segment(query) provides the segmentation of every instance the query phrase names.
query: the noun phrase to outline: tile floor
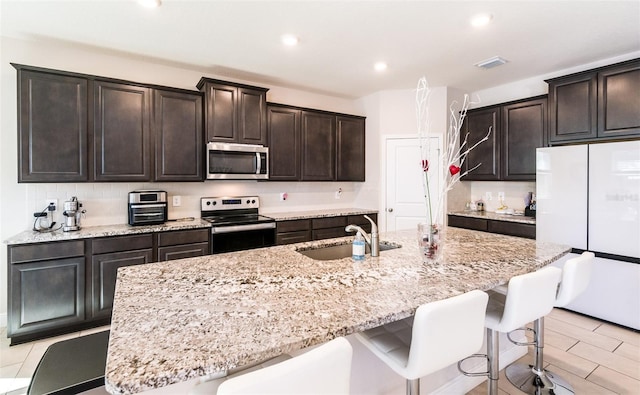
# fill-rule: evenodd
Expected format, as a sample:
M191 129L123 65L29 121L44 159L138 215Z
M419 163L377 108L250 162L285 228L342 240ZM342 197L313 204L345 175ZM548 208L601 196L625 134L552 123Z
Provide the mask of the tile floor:
M548 369L563 377L573 385L577 394L640 394L640 333L564 310L556 309L545 319L545 361ZM48 346L54 342L107 329L107 326L90 330L10 347L6 334L6 328L0 328L0 394L16 395L25 393L31 376L38 362ZM519 395L523 393L512 386L501 373L499 384L501 395ZM486 394L486 384L483 383L468 393L474 395ZM520 360L526 364L534 359L531 352Z

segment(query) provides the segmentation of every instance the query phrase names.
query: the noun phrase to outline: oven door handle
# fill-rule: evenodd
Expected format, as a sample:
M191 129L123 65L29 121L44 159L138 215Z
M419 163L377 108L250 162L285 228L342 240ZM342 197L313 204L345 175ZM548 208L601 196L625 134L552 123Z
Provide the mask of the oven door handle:
M257 230L272 229L276 228L276 222L267 222L269 223L253 224L242 225L222 226L212 227L212 234L228 233L246 231Z
M132 208L163 208L167 206L166 203L164 204L133 204L129 206Z

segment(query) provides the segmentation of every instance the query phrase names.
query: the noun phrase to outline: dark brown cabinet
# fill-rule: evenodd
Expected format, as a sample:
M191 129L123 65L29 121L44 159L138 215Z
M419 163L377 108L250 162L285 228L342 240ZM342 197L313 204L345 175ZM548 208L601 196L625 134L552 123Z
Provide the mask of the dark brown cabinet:
M149 263L153 261L153 243L151 234L143 235L109 237L92 240L91 275L90 293L91 299L91 318L97 318L110 317L112 309L118 268L122 267Z
M197 85L198 89L204 92L205 110L205 125L207 141L267 145L267 135L266 94L268 89L238 84L206 78L202 78Z
M463 126L461 140L469 132L467 147L471 147L486 135L491 126L491 134L487 141L481 143L468 154L463 171L466 171L480 164L477 168L463 178L464 181L526 180L534 181L536 177L536 148L546 146L547 126L547 96L542 96L535 97L474 110L468 112Z
M312 241L311 232L311 219L302 219L298 220L277 221L276 229L276 245L290 244L309 241Z
M337 153L337 172L336 177L337 181L365 181L365 118L353 117L337 116L336 120L337 142L336 155Z
M552 145L576 142L585 142L616 139L640 136L640 81L640 58L630 61L548 80L549 90L549 141Z
M335 179L336 135L336 116L331 114L311 111L302 111L301 116L301 181L331 181Z
M469 111L464 121L461 134L461 144L466 135L468 139L466 147L471 147L487 135L490 129L491 131L487 141L483 142L467 154L466 160L463 166L462 172L468 171L477 167L462 179L465 181L489 181L500 180L501 172L501 156L500 143L501 137L500 130L501 114L501 110L499 106L493 106Z
M536 226L532 224L496 220L455 215L448 215L448 226L495 233L520 237L532 239L536 239Z
M274 104L268 104L268 124L270 167L270 180L275 181L365 181L365 118Z
M362 215L352 215L348 216L318 217L304 219L278 221L276 231L276 244L279 245L296 243L331 238L348 236L350 234L345 231L345 227L349 224L354 224L359 226L367 232L371 232L371 223ZM377 224L377 213L366 214Z
M269 170L269 180L278 181L296 181L300 179L301 166L300 143L300 124L301 110L283 106L270 105L267 107L268 119Z
M79 182L88 180L87 140L88 136L87 100L88 90L88 81L84 78L65 75L27 70L18 65L14 65L18 71L18 131L19 159L18 182Z
M157 239L157 261L168 261L178 259L194 257L207 255L211 253L210 240L210 230L208 229L186 230L159 233L156 235Z
M501 180L536 180L536 149L546 146L547 126L547 97L541 97L536 99L531 99L526 101L503 106L501 111L502 125L501 158L503 158L501 168Z
M94 162L94 181L151 181L150 138L150 109L151 104L149 88L132 85L101 81L94 81L94 119L93 128L94 150L93 154Z
M85 261L83 240L63 242L13 246L8 247L9 276L8 303L8 320L7 337L17 337L35 335L44 330L54 330L85 321Z
M196 93L190 93L162 90L154 90L154 112L153 135L155 139L155 169L154 180L159 181L200 181L204 179L203 168L204 139L203 135L202 96Z

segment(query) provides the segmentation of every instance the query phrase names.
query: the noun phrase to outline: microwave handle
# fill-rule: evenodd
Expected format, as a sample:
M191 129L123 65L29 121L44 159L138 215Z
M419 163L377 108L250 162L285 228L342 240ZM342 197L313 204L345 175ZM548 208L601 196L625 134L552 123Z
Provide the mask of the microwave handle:
M256 174L260 174L261 172L261 159L260 155L262 155L258 152L256 152Z

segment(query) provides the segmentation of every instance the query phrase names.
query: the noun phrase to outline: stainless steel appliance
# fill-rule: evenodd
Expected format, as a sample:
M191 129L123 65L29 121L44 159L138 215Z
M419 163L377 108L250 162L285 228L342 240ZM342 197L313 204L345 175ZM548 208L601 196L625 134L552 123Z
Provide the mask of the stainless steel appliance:
M133 226L142 225L148 225L161 224L167 222L167 192L159 190L137 190L128 193L128 224Z
M69 201L65 201L63 206L64 225L61 227L64 232L81 230L80 229L81 216L87 211L82 209L81 210L82 204L77 199L74 195Z
M206 157L207 169L206 179L268 179L268 148L260 145L234 144L209 142L207 145L207 153Z
M217 197L201 198L201 217L212 224L212 254L271 246L275 244L275 233L276 224L274 219L259 214L259 196L245 196L243 197Z

